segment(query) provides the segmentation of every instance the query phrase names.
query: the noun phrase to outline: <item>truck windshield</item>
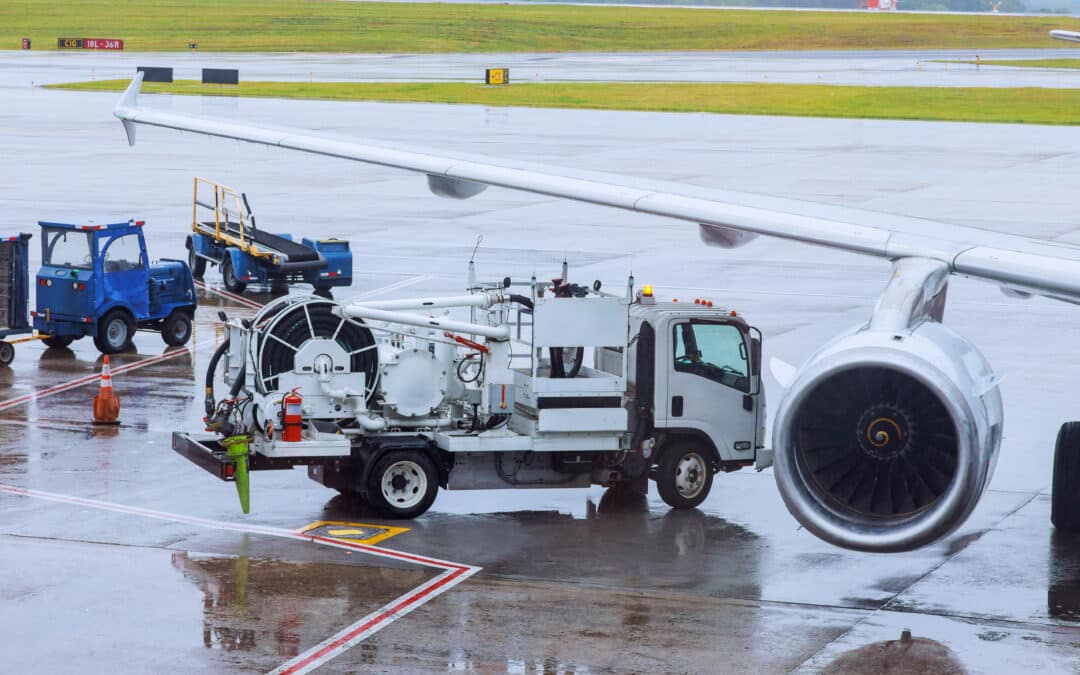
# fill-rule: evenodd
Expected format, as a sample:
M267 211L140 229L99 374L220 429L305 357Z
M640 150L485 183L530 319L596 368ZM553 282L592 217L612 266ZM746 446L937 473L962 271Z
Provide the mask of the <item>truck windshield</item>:
M688 372L742 391L749 391L748 366L744 336L736 326L729 324L683 323L675 326L675 340L674 367L677 372Z
M90 238L89 233L61 229L61 230L45 230L46 246L44 260L44 265L72 267L89 269L92 265L92 258L90 248Z

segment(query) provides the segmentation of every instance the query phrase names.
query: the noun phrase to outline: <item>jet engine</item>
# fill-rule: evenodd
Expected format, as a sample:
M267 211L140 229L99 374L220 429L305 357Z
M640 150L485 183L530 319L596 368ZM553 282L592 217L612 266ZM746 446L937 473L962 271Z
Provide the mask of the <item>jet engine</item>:
M970 515L990 480L1001 439L1002 403L997 382L986 359L970 342L928 315L934 298L945 289L928 283L927 296L914 303L909 296L919 281L902 292L887 290L875 311L875 318L866 326L825 346L798 372L778 410L773 434L775 477L788 509L810 532L835 545L862 551L893 552L910 550L934 542L954 530ZM904 312L890 311L890 301L909 295Z

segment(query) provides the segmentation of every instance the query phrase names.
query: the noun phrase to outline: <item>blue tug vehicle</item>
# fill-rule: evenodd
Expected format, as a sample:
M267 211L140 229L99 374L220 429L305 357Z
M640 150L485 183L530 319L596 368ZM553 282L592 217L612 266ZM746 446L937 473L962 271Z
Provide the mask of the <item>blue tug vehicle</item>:
M180 347L190 340L197 301L192 274L185 260L166 259L151 262L147 253L142 221L131 220L112 224L72 224L41 221L42 265L36 277L36 310L32 312L34 329L48 346L62 348L85 336L91 336L100 352L110 354L128 350L136 330L158 331L167 345Z

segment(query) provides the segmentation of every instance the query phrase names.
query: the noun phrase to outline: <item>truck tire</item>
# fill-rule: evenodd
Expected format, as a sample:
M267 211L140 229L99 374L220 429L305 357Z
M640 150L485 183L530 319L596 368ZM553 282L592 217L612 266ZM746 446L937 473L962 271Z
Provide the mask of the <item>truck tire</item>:
M246 287L246 283L240 281L235 272L230 256L226 253L223 258L221 264L221 272L225 287L229 291L236 294L242 294Z
M713 480L713 470L707 449L691 441L681 441L664 450L654 475L658 491L663 501L673 508L682 509L694 508L701 504L709 494Z
M102 354L113 354L125 351L130 348L135 330L135 325L127 312L122 309L112 309L98 323L97 333L94 337L94 344Z
M420 450L398 450L388 452L377 461L368 479L367 496L369 504L385 516L404 519L417 517L427 511L435 499L438 489L438 473L430 458Z
M192 273L193 277L201 279L204 275L206 267L206 260L197 255L193 243L189 237L187 242L188 254L188 263Z
M50 348L60 349L68 347L75 339L73 336L51 336L41 340L45 345Z
M14 346L10 343L0 339L0 367L6 367L13 361L15 354Z
M162 337L165 343L170 346L183 346L189 341L192 333L192 321L190 315L184 310L176 309L162 322L161 333Z
M1053 470L1051 502L1051 521L1058 530L1066 532L1080 532L1080 422L1073 421L1063 424L1058 433L1055 450Z

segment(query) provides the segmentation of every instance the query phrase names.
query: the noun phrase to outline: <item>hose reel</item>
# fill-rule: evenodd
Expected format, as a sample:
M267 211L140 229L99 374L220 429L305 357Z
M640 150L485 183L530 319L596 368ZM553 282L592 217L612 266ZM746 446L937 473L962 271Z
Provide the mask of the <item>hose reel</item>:
M335 373L348 372L365 374L365 402L369 403L376 389L379 368L378 349L371 331L361 320L340 316L334 313L337 303L320 297L285 297L264 307L254 319L256 330L252 347L256 371L253 378L258 392L265 394L279 389L279 375L298 369L310 372L317 368L323 368ZM332 352L345 357L334 361L321 355L310 364L297 362L298 355L312 352L304 347L314 341L324 341Z

